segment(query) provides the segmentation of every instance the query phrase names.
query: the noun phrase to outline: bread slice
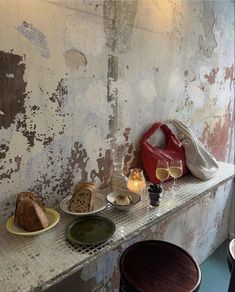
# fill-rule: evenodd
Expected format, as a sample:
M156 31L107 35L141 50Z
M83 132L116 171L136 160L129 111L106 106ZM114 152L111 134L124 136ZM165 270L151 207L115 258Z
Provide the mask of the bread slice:
M39 199L35 197L33 193L27 192L23 192L18 195L16 202L16 207L14 219L15 223L27 231L37 231L45 228L49 226L49 221L46 215L44 206L42 204L39 200Z
M92 211L94 206L95 198L95 185L92 183L82 183L84 184L77 185L75 186L73 194L69 204L69 209L71 212L78 213L83 213Z
M74 191L78 191L80 189L86 188L90 188L91 190L95 190L95 184L93 183L86 182L79 184L75 185L74 190Z
M15 211L15 215L17 212L17 210L20 205L20 204L23 200L27 198L32 200L38 203L45 213L45 208L43 204L41 202L35 195L34 193L30 192L22 192L18 194L16 202ZM20 218L17 216L15 216L14 219L15 223L19 224L18 223L17 220ZM21 211L22 213L22 209L21 207ZM18 213L20 213L19 211Z

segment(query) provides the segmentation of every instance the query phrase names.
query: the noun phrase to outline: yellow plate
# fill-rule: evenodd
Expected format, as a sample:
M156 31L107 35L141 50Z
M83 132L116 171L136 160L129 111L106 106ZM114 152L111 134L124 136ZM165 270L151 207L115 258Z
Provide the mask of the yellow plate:
M55 210L50 208L46 208L46 214L48 218L49 222L49 226L47 228L40 230L32 232L26 231L22 228L18 226L14 223L14 216L10 217L7 222L6 225L7 230L11 233L18 235L25 236L32 236L40 234L50 229L55 226L58 222L60 218L60 217L59 213Z

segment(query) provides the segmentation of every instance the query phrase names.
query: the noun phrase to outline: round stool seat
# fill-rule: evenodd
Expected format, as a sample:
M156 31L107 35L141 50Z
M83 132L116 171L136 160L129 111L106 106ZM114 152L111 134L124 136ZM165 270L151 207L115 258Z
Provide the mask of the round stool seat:
M227 252L227 257L228 261L229 269L231 273L230 281L229 285L228 292L234 292L235 290L235 239L234 239L230 241Z
M201 280L201 274L199 266L193 258L183 249L173 244L163 241L148 240L150 241L143 241L135 243L126 249L122 255L120 261L120 269L122 286L126 287L122 291L166 292L181 292L198 291Z

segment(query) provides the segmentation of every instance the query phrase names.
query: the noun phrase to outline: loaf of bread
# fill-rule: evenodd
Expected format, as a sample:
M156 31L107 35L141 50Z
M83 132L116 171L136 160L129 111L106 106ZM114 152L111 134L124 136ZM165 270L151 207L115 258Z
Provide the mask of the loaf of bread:
M72 212L76 213L80 213L89 212L93 210L95 199L95 194L96 196L95 189L95 185L92 183L83 183L75 186L73 194L69 204L69 210Z
M40 230L45 228L49 226L49 221L46 215L44 206L43 205L40 201L33 193L29 192L23 192L18 195L16 202L16 204L14 220L17 225L21 227L25 230L31 232Z

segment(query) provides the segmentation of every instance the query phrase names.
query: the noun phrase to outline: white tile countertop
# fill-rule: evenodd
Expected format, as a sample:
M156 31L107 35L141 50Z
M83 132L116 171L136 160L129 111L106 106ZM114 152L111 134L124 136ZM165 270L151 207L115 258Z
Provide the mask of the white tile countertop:
M37 236L31 237L18 236L11 234L7 231L5 226L0 226L0 291L31 291L37 288L43 289L65 278L72 273L80 269L104 254L118 246L135 235L157 223L167 216L177 211L196 200L211 190L231 179L234 175L234 165L219 162L219 170L215 177L207 181L201 181L190 175L183 177L178 180L180 188L175 199L170 196L163 196L162 200L159 207L147 207L144 199L128 212L117 210L108 205L106 209L97 214L112 219L116 226L116 231L110 240L103 244L96 246L72 246L65 242L65 229L68 223L77 218L64 213L57 208L61 216L59 223L53 228ZM170 186L173 182L170 182L166 185Z

